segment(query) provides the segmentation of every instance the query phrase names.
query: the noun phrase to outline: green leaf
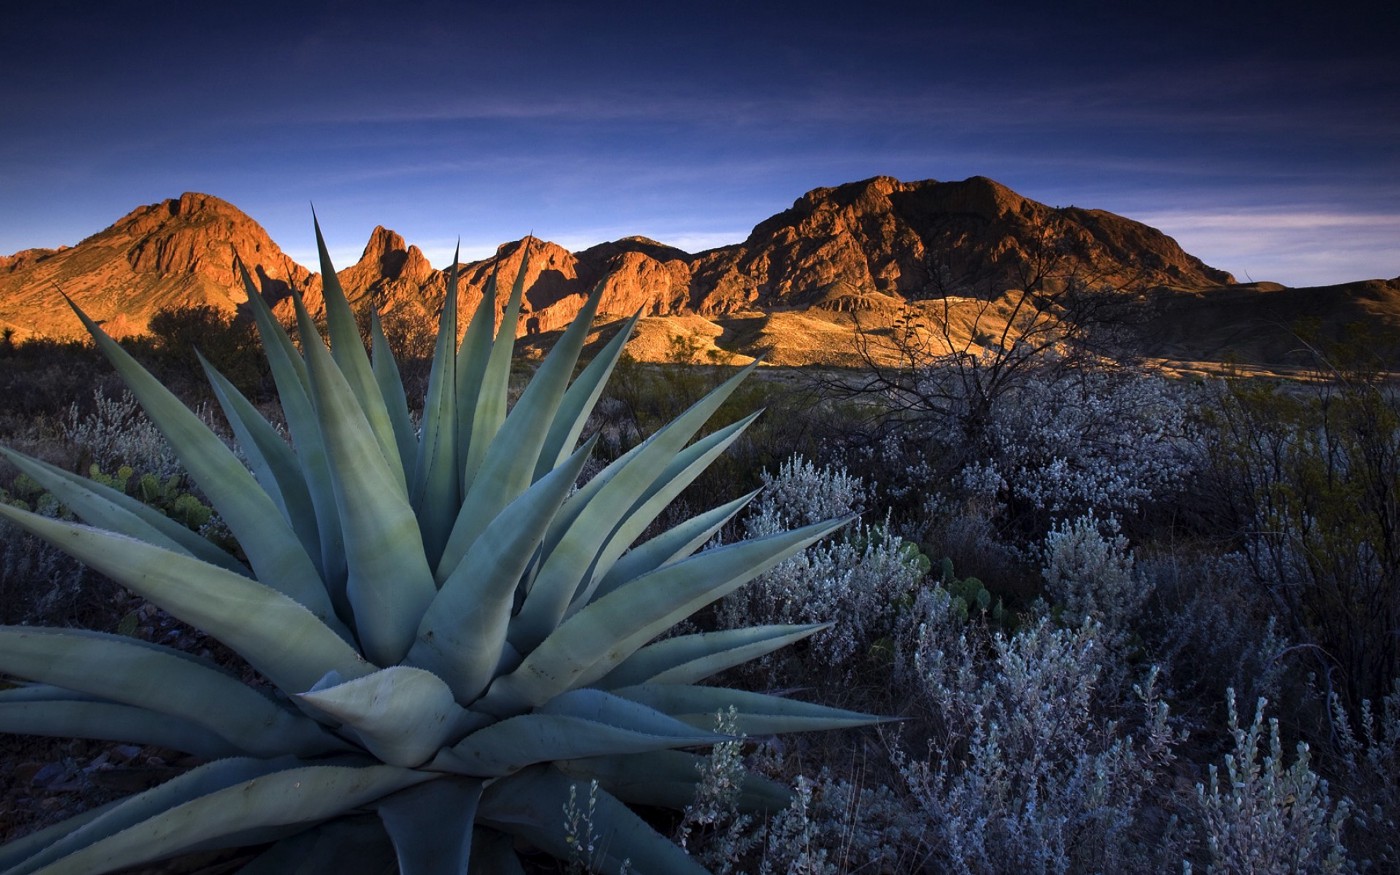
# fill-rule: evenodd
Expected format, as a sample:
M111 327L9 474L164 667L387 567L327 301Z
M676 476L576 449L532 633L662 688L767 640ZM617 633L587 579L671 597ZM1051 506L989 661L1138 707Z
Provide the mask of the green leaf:
M521 836L534 845L561 859L569 860L573 851L561 828L561 812L569 800L571 781L555 768L535 767L492 783L484 792L479 807L479 821L495 829ZM624 805L604 790L598 790L594 822L597 859L588 862L604 872L619 873L625 860L634 872L706 875L703 867L676 845L659 834ZM575 804L581 808L587 806L588 786L579 786Z
M207 495L245 551L258 578L301 603L323 620L331 621L333 612L317 569L275 504L231 450L197 417L73 304L75 310L104 354L114 366L153 422L159 427L186 468Z
M406 496L403 460L399 457L398 441L385 401L365 350L356 320L329 256L319 225L313 215L322 279L322 289L333 357L344 379L358 401L390 470L395 473L398 487ZM304 355L310 356L309 349L320 345L314 342L320 336L313 328L309 331L302 327Z
M690 555L711 539L713 535L759 494L762 490L755 490L747 495L683 521L672 528L626 552L615 562L598 584L591 597L595 598L605 595L625 583L641 575Z
M478 780L449 776L413 786L387 797L376 807L395 846L400 875L458 875L468 872L472 851L473 828L483 784Z
M402 377L393 353L383 329L382 322L377 310L371 309L372 370L387 412L396 441L399 457L404 468L405 484L412 473L408 466L414 463L417 453L417 437L409 413Z
M473 709L499 716L509 716L538 706L567 689L583 686L599 679L651 639L704 606L720 598L820 538L850 522L849 517L717 548L646 574L586 606L562 624L511 673L498 678Z
M692 437L757 365L750 365L706 395L676 419L649 438L614 471L609 473L605 484L590 494L588 501L556 543L550 547L520 612L512 619L509 641L522 654L536 648L557 626L599 557L599 551L639 499L655 488L659 480Z
M536 479L562 462L579 440L588 418L601 395L626 343L640 320L643 311L639 309L621 328L602 350L587 365L566 391L545 440L535 472Z
M346 591L354 615L356 631L368 658L381 665L397 664L406 655L423 612L437 592L426 558L417 519L403 487L403 473L392 459L385 456L354 392L320 343L307 344L307 362L313 389L313 400L327 452L344 536L348 572ZM299 320L309 327L309 315L298 305Z
M158 510L112 488L0 446L0 454L44 487L88 524L182 552L251 578L252 572L235 558L206 539Z
M472 483L482 465L485 455L506 417L509 374L531 245L534 238L526 238L525 249L501 323L489 353L476 395L474 409L470 411L459 408L459 416L470 413L469 425L471 434L464 458L463 494L470 494ZM494 319L494 313L489 313L488 318Z
M500 777L537 763L568 759L713 744L727 737L696 729L656 711L599 690L583 689L566 692L533 712L513 717L476 731L451 748L446 760L465 774L481 777Z
M300 694L300 698L354 730L356 737L381 760L391 765L413 767L422 764L440 749L464 714L447 685L430 672L406 666L392 666L365 676Z
M589 573L584 575L565 615L574 612L592 600L597 586L628 547L657 519L667 506L740 436L760 413L756 412L699 440L679 452L650 488L645 491L621 520L595 558Z
M645 753L598 757L557 762L555 766L571 779L584 781L596 780L611 794L631 804L682 809L695 802L701 771L707 757L676 750L659 750ZM738 807L741 811L754 812L762 811L777 812L790 805L792 793L788 788L755 774L747 773L742 778Z
M461 487L456 438L456 365L458 273L459 249L453 256L422 415L422 431L418 446L411 488L411 501L418 515L429 565L436 570L460 505Z
M643 647L598 682L599 688L608 689L646 683L688 684L697 682L727 669L755 659L830 627L829 623L805 625L771 625L693 634L666 639Z
M346 573L342 533L329 466L318 422L309 394L309 377L305 363L292 342L243 271L243 276L277 389L280 403L315 511L320 552L318 565L335 611L340 618L348 621L351 614L344 590Z
M195 723L143 708L110 702L63 698L62 690L48 701L12 700L11 691L0 691L0 732L66 738L82 738L149 745L181 751L208 759L246 753L217 734Z
M592 451L595 440L589 442L558 468L537 482L498 515L447 579L424 614L407 661L437 674L447 682L460 702L472 702L492 679L499 663L519 581L554 516Z
M296 601L260 583L193 558L126 537L33 514L0 504L0 516L44 539L166 610L172 615L222 641L283 690L292 693L307 690L329 670L339 671L343 677L358 677L374 669L333 630Z
M178 651L124 636L81 630L4 626L0 628L0 671L190 721L224 738L237 749L256 756L272 756L284 753L312 755L346 748L313 721L274 703L270 698L210 663Z
M675 684L653 683L615 689L614 694L648 706L697 727L713 725L715 714L732 706L737 710L736 732L750 736L858 727L895 719L876 716L765 694L728 688Z
M200 362L230 425L259 482L276 502L309 556L317 563L321 559L319 535L315 509L301 467L293 450L236 387L196 351Z
M443 564L453 568L504 507L527 489L533 480L541 450L569 381L603 290L600 283L583 308L539 367L489 445L462 503L443 555Z
M239 870L237 875L321 875L328 872L337 875L389 875L395 871L396 860L393 847L380 822L373 816L338 818L299 833L278 842Z
M269 761L230 760L210 764L127 800L24 863L11 874L77 872L97 875L197 848L215 848L239 843L238 836L268 827L311 825L428 779L429 775L391 766L300 766L294 758Z
M455 409L457 417L456 430L459 491L463 495L471 483L471 472L467 463L477 438L478 425L475 415L485 382L485 377L492 350L497 296L497 284L500 262L498 257L484 287L483 296L470 321L457 354L456 391ZM479 441L484 444L477 452L484 452L484 445L495 433L485 434L483 429Z

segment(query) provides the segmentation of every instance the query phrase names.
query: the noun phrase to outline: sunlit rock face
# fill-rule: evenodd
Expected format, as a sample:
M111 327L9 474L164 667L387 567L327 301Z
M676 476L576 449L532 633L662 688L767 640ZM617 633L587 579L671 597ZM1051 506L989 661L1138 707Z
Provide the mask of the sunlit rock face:
M1154 296L1162 314L1141 352L1175 358L1217 358L1240 352L1222 331L1251 322L1278 324L1313 314L1327 322L1366 321L1400 333L1400 283L1379 281L1312 290L1285 290L1273 284L1240 285L1228 274L1204 264L1156 229L1105 211L1041 205L984 176L950 183L877 178L807 192L788 209L759 223L743 242L694 254L636 235L574 252L532 237L502 244L491 258L459 265L460 307L475 308L493 271L511 282L523 268L528 291L522 306L521 334L548 338L576 317L589 291L602 282L601 322L641 312L645 318L630 351L640 360L674 357L674 338L694 338L709 361L763 354L772 364L851 363L857 326L876 328L941 296L984 300L1012 289L1052 290L1070 278ZM231 204L210 195L187 193L178 198L138 208L108 228L69 248L27 250L0 258L0 329L11 329L15 337L77 338L80 329L58 292L68 294L117 336L143 333L155 311L204 303L234 313L246 300L235 263L246 264L279 314L290 317L292 291L302 294L313 314L322 312L321 276L292 261L256 222ZM340 283L357 309L372 305L396 325L432 324L440 313L448 281L447 265L433 267L420 249L383 226L374 228L358 261L339 270ZM1255 333L1248 356L1268 358L1276 353L1265 334Z

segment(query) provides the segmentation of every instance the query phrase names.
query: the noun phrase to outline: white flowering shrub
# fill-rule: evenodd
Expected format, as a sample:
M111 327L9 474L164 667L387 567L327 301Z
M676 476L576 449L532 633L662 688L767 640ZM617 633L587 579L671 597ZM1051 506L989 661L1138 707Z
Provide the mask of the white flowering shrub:
M1381 871L1400 871L1400 679L1396 679L1389 694L1377 704L1369 700L1363 701L1356 716L1350 715L1334 693L1331 701L1336 750L1334 755L1345 775L1345 783L1354 802L1353 815L1359 839L1356 850L1365 854L1373 866Z
M1173 735L1167 724L1168 710L1154 689L1155 672L1139 687L1141 724L1136 734L1127 733L1120 723L1098 717L1093 706L1103 668L1099 626L1091 621L1076 628L1057 628L1044 612L1014 634L989 633L980 625L951 619L951 597L933 590L916 603L924 618L910 652L901 653L901 679L914 685L935 726L927 760L896 754L906 787L929 821L929 842L939 869L964 873L1118 871L1150 871L1173 852L1173 839L1168 835L1148 849L1137 840L1147 794L1172 758Z
M1005 483L1013 504L1040 509L1056 519L1068 519L1091 511L1101 517L1135 513L1147 502L1171 496L1193 463L1192 432L1188 418L1189 408L1179 391L1165 379L1145 374L1091 370L1039 380L1032 374L991 411L985 439L989 458L974 461L976 479L986 482L995 474Z
M1286 655L1293 644L1282 635L1272 612L1278 603L1260 598L1244 556L1234 552L1221 555L1175 547L1141 555L1134 568L1150 595L1140 625L1152 653L1163 665L1168 681L1177 695L1205 702L1219 702L1230 687L1245 694L1249 700L1277 697L1289 666Z
M70 405L64 420L65 439L84 452L104 471L112 472L125 465L143 474L151 474L162 479L185 471L164 436L147 417L132 394L125 389L117 398L109 398L99 389L94 392L94 409L86 414L81 412L76 402Z
M1234 740L1234 752L1226 755L1224 781L1217 766L1210 766L1209 785L1196 785L1197 810L1203 823L1211 873L1331 873L1355 871L1340 837L1352 805L1345 797L1333 804L1327 782L1310 769L1310 748L1300 741L1292 765L1285 763L1277 718L1269 718L1267 734L1264 728L1265 699L1259 699L1252 724L1241 728L1232 690L1227 695L1229 730Z
M1047 534L1043 548L1044 565L1042 571L1047 592L1064 613L1064 619L1071 625L1080 625L1092 619L1101 625L1101 639L1112 648L1120 648L1127 639L1150 592L1149 585L1134 573L1134 557L1114 518L1099 520L1090 513L1073 520L1060 523Z
M878 640L892 636L901 608L909 606L930 565L914 545L903 540L886 526L857 524L838 537L814 546L775 567L745 587L725 598L719 606L722 626L741 621L749 624L830 623L834 625L810 639L823 665L848 668ZM862 481L834 467L818 468L796 456L783 466L776 477L764 474L766 488L743 523L748 538L772 534L808 520L828 519L858 510L865 494Z
M766 471L761 475L765 490L756 503L757 514L751 515L746 525L750 536L771 534L791 526L800 526L862 511L865 502L866 488L863 480L836 466L817 467L800 455L794 455L781 465L776 476Z

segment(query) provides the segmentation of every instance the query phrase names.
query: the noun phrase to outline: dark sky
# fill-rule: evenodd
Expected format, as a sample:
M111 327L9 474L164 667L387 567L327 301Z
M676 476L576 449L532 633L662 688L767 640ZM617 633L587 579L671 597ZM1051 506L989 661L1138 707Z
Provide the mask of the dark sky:
M1161 228L1207 262L1240 276L1306 285L1400 274L1400 13L1368 5L1057 3L587 3L341 2L69 2L6 3L0 58L0 252L75 243L139 205L199 190L230 200L260 222L295 259L311 263L310 203L314 202L339 263L352 262L376 223L396 229L442 266L459 235L466 255L477 258L530 231L574 249L628 234L643 234L693 251L744 239L752 226L813 188L885 174L908 180L986 175L1046 204L1104 208Z

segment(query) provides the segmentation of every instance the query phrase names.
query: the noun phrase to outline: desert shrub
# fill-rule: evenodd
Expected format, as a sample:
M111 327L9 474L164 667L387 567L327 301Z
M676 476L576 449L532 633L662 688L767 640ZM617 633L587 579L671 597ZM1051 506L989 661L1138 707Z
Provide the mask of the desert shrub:
M900 656L900 678L914 689L932 730L927 759L897 754L903 780L916 805L928 819L929 842L939 869L969 873L999 872L1146 871L1156 868L1177 849L1170 831L1148 847L1140 842L1148 794L1173 756L1174 736L1168 725L1168 709L1155 690L1155 670L1138 688L1137 733L1096 710L1104 657L1098 624L1090 622L1075 628L1057 627L1045 612L1013 633L990 633L983 624L959 620L947 592L935 587L921 595L915 609L922 622Z
M1044 542L1044 566L1042 570L1048 594L1063 611L1065 620L1072 625L1080 625L1092 619L1100 624L1100 637L1111 649L1120 650L1133 632L1136 620L1150 591L1149 585L1134 573L1134 559L1125 537L1118 533L1118 522L1111 517L1103 521L1087 514L1074 520L1061 523L1048 533Z
M1092 513L1101 518L1135 516L1149 503L1170 501L1191 466L1191 438L1186 401L1172 384L1157 376L1095 369L1051 379L1027 379L1007 402L995 407L987 431L987 459L972 462L981 478L1001 477L1010 515L1027 537L1037 537L1053 523Z
M1400 673L1400 492L1400 396L1382 384L1358 379L1310 387L1236 382L1223 386L1208 418L1213 427L1206 445L1219 528L1233 535L1258 591L1268 599L1291 639L1308 646L1317 674L1341 691L1351 714L1363 699L1380 700Z
M1136 563L1136 569L1150 594L1139 627L1178 697L1209 704L1221 701L1229 688L1246 692L1251 699L1277 696L1291 662L1297 658L1289 640L1280 631L1270 602L1257 598L1257 586L1250 580L1247 562L1240 553L1214 554L1204 549L1158 548Z
M868 525L857 523L841 536L807 550L769 570L744 589L724 598L719 608L725 626L742 618L749 623L814 623L831 621L834 625L811 638L815 662L825 667L852 671L858 658L871 653L872 645L893 635L901 607L908 607L930 564L914 544L904 541L885 524ZM769 536L807 519L827 519L847 515L859 509L865 497L862 481L833 466L819 468L797 455L783 464L776 476L764 472L765 489L743 523L747 537Z
M1225 781L1215 765L1210 766L1209 785L1197 784L1196 798L1209 860L1208 871L1215 873L1250 873L1269 872L1324 873L1354 871L1342 841L1342 829L1352 809L1349 800L1332 801L1327 782L1311 770L1309 747L1300 741L1292 765L1285 762L1277 719L1269 719L1266 737L1264 715L1265 699L1259 699L1252 723L1246 729L1240 725L1232 690L1227 697L1229 731L1234 741L1234 751L1225 756Z
M133 395L125 390L113 397L99 389L93 393L92 409L84 410L75 402L69 406L63 425L66 440L78 449L81 457L107 471L115 471L124 466L162 478L182 474L184 469L165 437L146 415Z
M178 385L186 394L205 395L200 356L226 377L246 395L260 396L271 377L261 353L257 335L253 322L208 304L191 304L160 309L152 315L148 327L148 336L139 344L150 349L148 356L154 370L164 383Z
M1336 729L1331 759L1340 774L1352 803L1353 821L1352 846L1357 854L1382 871L1400 871L1400 680L1396 680L1390 693L1379 702L1363 701L1356 716L1346 714L1338 697L1332 696L1333 725Z

